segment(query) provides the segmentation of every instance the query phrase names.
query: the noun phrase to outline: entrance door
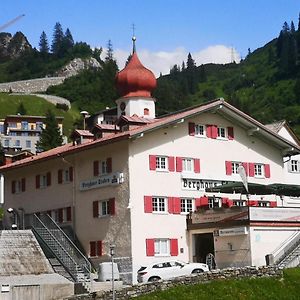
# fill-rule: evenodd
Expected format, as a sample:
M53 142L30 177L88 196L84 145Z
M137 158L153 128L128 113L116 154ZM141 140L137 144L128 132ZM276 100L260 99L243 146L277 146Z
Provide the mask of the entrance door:
M194 249L195 249L193 261L196 262L206 263L206 257L208 253L214 254L214 244L213 233L204 233L202 234L195 234L194 237Z

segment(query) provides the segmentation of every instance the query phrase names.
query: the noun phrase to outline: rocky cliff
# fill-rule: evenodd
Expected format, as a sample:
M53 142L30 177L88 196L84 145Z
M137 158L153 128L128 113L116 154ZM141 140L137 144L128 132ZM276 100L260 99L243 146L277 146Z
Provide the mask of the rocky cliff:
M9 33L1 32L0 35L0 61L5 61L5 60L18 58L21 54L27 50L31 50L32 48L30 44L25 36L22 32L16 32L13 36Z

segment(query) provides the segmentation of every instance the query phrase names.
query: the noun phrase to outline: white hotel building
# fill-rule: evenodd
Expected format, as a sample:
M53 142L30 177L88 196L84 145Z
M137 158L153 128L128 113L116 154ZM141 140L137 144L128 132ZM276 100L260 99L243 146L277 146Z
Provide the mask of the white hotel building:
M299 141L291 134L281 135L232 106L221 98L159 118L155 114L155 99L150 96L156 85L156 80L151 71L143 67L134 51L131 61L117 76L117 84L122 97L116 100L118 121L116 125L96 124L97 138L85 131L76 131L73 136L76 143L68 144L0 168L4 183L5 208L23 208L26 214L47 212L62 226L71 226L86 254L96 267L99 262L109 260L109 244L116 244L116 258L122 275L136 283L136 274L140 266L172 257L184 261L203 261L209 252L214 252L218 266L247 265L265 264L265 255L272 252L300 227L300 197L279 197L274 194L268 195L251 194L247 197L238 192L208 193L205 188L232 182L242 182L237 170L240 163L245 167L248 183L267 185L275 183L300 184L299 155L293 172L287 168L289 157L300 153ZM293 221L284 222L274 212L283 213L283 207L296 212ZM270 212L268 222L260 220L255 211L247 207ZM197 213L189 214L202 207Z

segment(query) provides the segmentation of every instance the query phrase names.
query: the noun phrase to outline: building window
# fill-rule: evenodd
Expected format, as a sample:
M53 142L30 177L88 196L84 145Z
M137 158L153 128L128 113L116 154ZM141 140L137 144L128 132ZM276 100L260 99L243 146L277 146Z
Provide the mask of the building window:
M241 163L239 162L231 162L232 168L232 174L239 174L238 171L238 169Z
M222 127L218 127L217 130L217 137L222 139L226 139L227 138L226 129L227 128Z
M181 213L188 213L193 211L193 199L189 199L183 198L179 201L181 201Z
M156 156L156 170L161 170L165 171L168 170L168 158L165 156Z
M289 171L295 173L300 173L300 161L298 160L291 160L289 166Z
M154 244L154 252L155 256L169 256L170 254L170 243L169 239L155 239Z
M9 122L8 125L9 128L17 128L17 123L13 122Z
M4 125L2 124L0 124L0 133L3 134L4 134Z
M20 147L20 140L15 140L15 147Z
M21 129L24 130L28 130L28 122L26 121L22 121L21 124Z
M26 180L27 179L23 178L18 180L14 180L13 179L11 187L13 189L11 190L12 194L17 194L23 192L25 192L26 186Z
M31 148L31 141L30 140L26 140L26 148Z
M233 200L233 206L246 206L246 201L240 200Z
M269 207L270 206L270 202L264 201L260 201L262 202L258 202L258 206L261 207Z
M99 207L99 216L105 216L109 215L109 201L102 201L98 204L100 204Z
M103 252L102 254L102 241L91 241L90 244L90 255L88 256L93 257L97 257L102 256Z
M182 158L182 169L183 167L182 171L185 172L194 172L194 159L188 158Z
M115 198L110 198L112 199L98 201L94 201L93 204L93 217L95 218L104 217L110 215L114 215L115 213Z
M93 169L94 175L95 176L99 176L108 174L112 172L112 158L107 158L106 160L94 161L93 165L94 171Z
M51 174L49 171L48 173L40 175L36 175L36 187L37 189L44 188L51 185Z
M205 132L205 126L203 125L198 124L196 125L195 126L195 136L201 137L205 137L206 133Z
M40 132L43 128L43 122L36 122L36 130L40 130Z
M167 207L166 202L167 202L166 198L162 197L153 197L152 200L152 211L155 212L165 212L167 211Z
M208 197L208 204L209 208L218 208L222 207L222 199L218 197Z
M4 147L9 147L10 144L10 140L9 139L5 139L4 142Z
M262 164L254 164L254 176L257 177L264 177L264 165Z

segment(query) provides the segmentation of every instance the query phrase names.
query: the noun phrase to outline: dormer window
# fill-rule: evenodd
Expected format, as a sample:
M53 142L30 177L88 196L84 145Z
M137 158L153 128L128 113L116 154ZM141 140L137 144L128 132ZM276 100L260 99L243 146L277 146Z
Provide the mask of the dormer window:
M149 109L148 108L144 108L144 115L147 116L149 115Z

